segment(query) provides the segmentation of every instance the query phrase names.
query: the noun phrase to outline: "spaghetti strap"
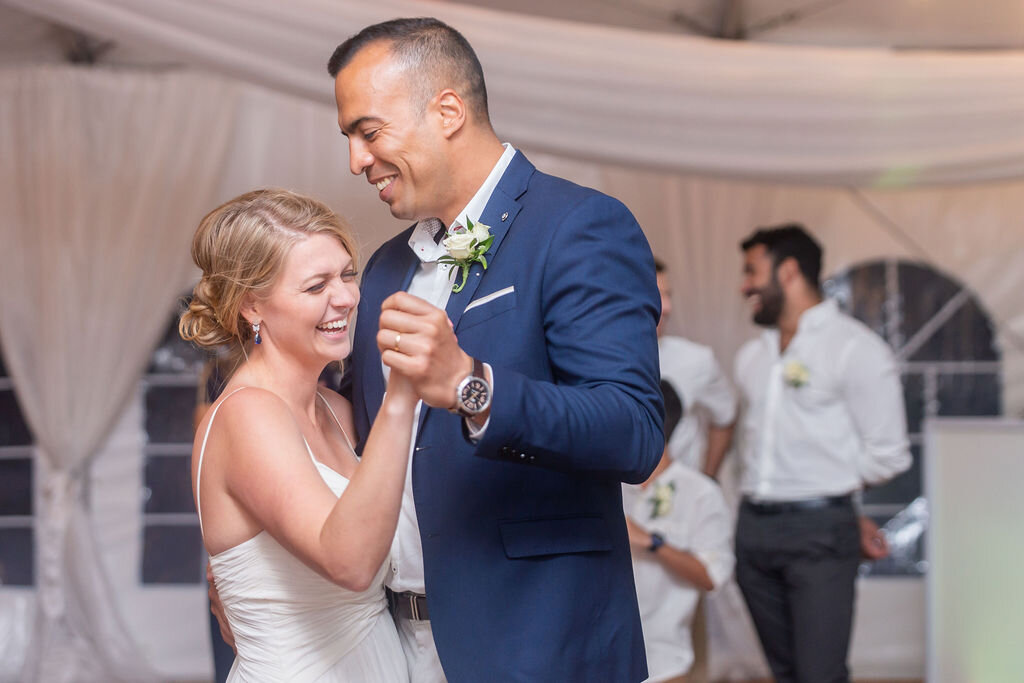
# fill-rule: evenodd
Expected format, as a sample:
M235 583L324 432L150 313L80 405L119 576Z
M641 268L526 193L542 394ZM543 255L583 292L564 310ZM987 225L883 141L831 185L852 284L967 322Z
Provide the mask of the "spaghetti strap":
M201 510L200 485L201 481L202 465L206 446L213 422L217 412L221 406L226 400L239 391L248 387L243 386L237 388L227 395L222 398L213 409L209 419L201 445L196 477L196 498L197 514L199 519L201 534L203 534L203 524Z
M356 454L354 446L347 433L327 399L317 391L317 395L323 402L331 414L342 433L348 446L354 455Z

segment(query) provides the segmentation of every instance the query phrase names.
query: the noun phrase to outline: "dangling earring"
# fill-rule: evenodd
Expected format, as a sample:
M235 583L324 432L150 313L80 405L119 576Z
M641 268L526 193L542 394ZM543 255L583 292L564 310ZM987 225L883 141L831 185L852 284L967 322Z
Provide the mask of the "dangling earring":
M260 328L261 322L252 322L252 329L254 333L254 343L258 345L261 344Z

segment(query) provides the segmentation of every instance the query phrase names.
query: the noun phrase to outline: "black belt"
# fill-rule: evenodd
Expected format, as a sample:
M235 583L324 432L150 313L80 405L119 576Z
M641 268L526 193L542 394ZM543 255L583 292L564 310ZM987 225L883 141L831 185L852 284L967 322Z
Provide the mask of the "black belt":
M410 592L397 593L388 588L386 591L389 608L392 614L397 617L422 621L429 620L429 616L426 595Z
M849 493L841 496L821 497L788 501L753 501L745 496L742 503L745 508L757 514L773 514L805 511L818 509L847 507L852 505L852 497Z

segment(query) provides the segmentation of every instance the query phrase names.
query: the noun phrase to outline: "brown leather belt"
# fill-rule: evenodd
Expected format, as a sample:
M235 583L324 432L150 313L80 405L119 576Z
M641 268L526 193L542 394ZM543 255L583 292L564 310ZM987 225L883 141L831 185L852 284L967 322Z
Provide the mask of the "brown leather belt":
M429 620L429 614L426 595L409 592L396 593L388 588L386 592L389 609L395 617L421 621Z

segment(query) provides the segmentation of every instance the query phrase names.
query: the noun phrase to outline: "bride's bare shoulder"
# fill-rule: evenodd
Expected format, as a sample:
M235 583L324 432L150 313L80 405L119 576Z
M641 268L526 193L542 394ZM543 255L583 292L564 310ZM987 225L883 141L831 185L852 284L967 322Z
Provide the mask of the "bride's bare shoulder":
M281 414L290 416L291 414L284 400L272 391L263 388L252 386L242 386L233 388L229 386L223 393L221 398L214 405L215 410L219 405L219 412L228 420L239 416L256 417L271 417Z
M284 400L271 391L259 387L246 386L226 389L219 400L212 405L207 420L216 419L216 425L201 425L200 429L209 428L211 441L225 439L231 450L249 451L252 447L277 442L280 438L290 439L300 432L292 414Z

